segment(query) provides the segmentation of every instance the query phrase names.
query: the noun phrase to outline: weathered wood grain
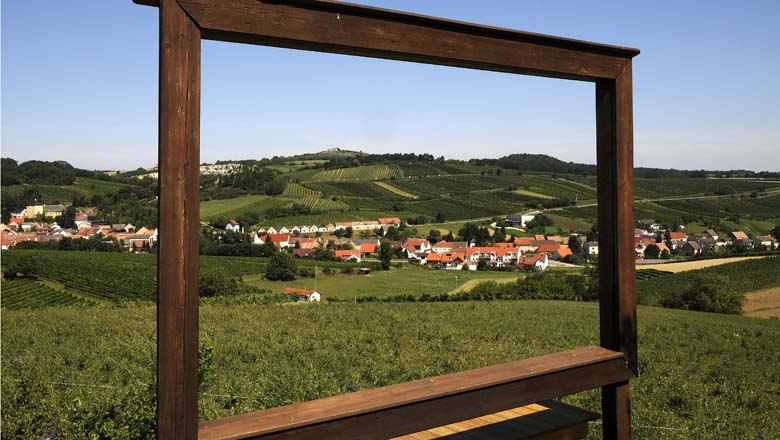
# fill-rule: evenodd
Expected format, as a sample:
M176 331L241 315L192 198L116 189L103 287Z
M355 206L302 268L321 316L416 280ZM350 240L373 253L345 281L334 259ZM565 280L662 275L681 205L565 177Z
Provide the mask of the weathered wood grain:
M319 439L348 437L354 439L389 438L501 411L527 404L627 380L631 374L621 353L598 347L587 347L564 352L373 389L206 422L200 425L200 438L209 440L258 438L277 439Z
M198 327L198 272L199 192L200 50L200 30L175 0L163 0L160 10L159 145L159 232L158 275L158 406L158 439L197 439Z
M198 24L205 39L319 51L523 74L590 81L617 76L626 60L638 53L636 49L625 48L474 24L333 1L317 0L290 0L280 1L258 0L179 0L182 6ZM142 4L155 4L143 0Z
M632 70L629 62L615 79L598 81L596 85L598 223L599 243L600 327L601 345L624 353L629 366L634 373L638 375L635 271L633 201L634 197L633 180ZM627 383L618 387L610 386L602 389L603 430L605 438L630 438L629 387Z

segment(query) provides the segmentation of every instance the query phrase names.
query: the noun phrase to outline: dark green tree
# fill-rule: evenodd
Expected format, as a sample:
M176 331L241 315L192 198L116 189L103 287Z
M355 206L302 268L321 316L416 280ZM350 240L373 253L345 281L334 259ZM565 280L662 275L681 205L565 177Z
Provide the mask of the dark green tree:
M573 255L582 256L585 252L584 247L578 235L570 235L568 241L568 246L571 251Z
M3 273L5 279L12 280L17 278L36 279L40 273L40 267L36 258L32 255L23 255L9 263Z
M394 256L394 251L392 245L387 241L382 241L378 252L381 265L383 270L389 270L391 262Z
M292 255L284 252L276 252L271 258L266 268L265 277L267 279L275 281L290 281L295 280L297 271L297 265Z
M660 249L657 245L653 244L651 244L645 248L644 253L645 258L655 259L659 258L660 254Z

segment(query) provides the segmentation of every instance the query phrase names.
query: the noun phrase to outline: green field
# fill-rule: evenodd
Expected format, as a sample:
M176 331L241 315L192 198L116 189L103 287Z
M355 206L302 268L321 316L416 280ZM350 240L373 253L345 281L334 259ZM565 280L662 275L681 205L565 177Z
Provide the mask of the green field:
M17 303L21 296L30 296L29 303L47 305L42 298L43 293L53 296L51 302L60 303L68 302L62 297L77 296L83 302L100 302L121 303L153 300L156 292L156 255L120 253L63 251L23 250L15 250L2 252L2 262L3 268L22 255L33 255L38 263L42 282L20 281L3 281L3 295L2 306L12 308L26 307L25 303ZM200 272L207 272L218 268L232 276L238 277L250 274L260 274L264 269L270 258L242 257L200 256ZM356 263L324 262L306 259L297 262L300 268L331 267L338 270L344 267L357 267ZM31 285L36 289L21 289L23 292L16 292L17 287Z
M40 191L42 199L39 202L50 204L59 203L72 203L74 197L90 197L97 194L101 195L110 193L129 185L118 182L80 177L76 177L72 185L40 185L42 184L30 185L25 184L19 185L2 186L3 197L16 197L23 193L26 189L31 187Z
M271 198L263 195L248 195L228 199L212 200L201 202L200 207L200 217L203 219L210 219L222 216L223 217L232 212L236 212L248 207L255 206L267 201Z
M320 171L312 176L312 180L327 181L354 180L385 179L389 179L395 177L401 177L403 174L399 167L391 165L368 165L349 168L342 168Z
M202 306L201 311L201 342L213 350L213 361L206 369L198 404L201 421L235 414L550 353L598 342L597 304L543 301L497 302L243 306ZM3 338L2 419L4 436L11 438L40 438L46 436L81 438L86 432L101 433L103 438L152 438L154 414L155 312L153 307L95 308L93 313L65 308L4 312L2 324ZM776 365L780 364L780 322L646 307L638 308L640 377L632 382L632 422L635 439L706 438L710 439L769 438L780 436L780 403ZM566 397L565 401L600 412L597 390ZM599 438L600 425L592 424L590 438Z
M517 279L519 273L505 272L487 272L431 270L414 265L405 265L399 269L394 268L389 271L376 271L367 276L359 275L347 275L339 273L332 275L319 275L317 283L317 290L322 294L323 300L329 297L342 298L349 298L365 296L385 297L404 294L419 295L426 293L430 295L436 295L450 292L469 280L492 281L490 280ZM244 277L244 281L249 285L269 290L273 292L280 292L286 287L314 288L314 279L300 279L293 282L270 281L264 279L258 274L251 274Z
M376 181L372 182L386 190L390 191L399 195L406 198L412 199L416 199L419 197L414 194L407 192L395 187L388 183L383 181Z
M681 272L660 276L641 278L637 285L638 301L643 304L657 305L660 299L667 295L678 293L689 288L695 278L700 276L715 275L722 275L728 285L724 286L729 290L743 293L770 287L780 286L780 256L771 256L763 258L733 262L701 269ZM639 274L652 269L638 270Z
M284 191L282 195L287 197L302 196L321 196L322 193L303 186L300 183L290 182L286 184Z
M230 217L252 212L260 216L260 226L274 226L374 219L382 212L393 211L402 218L425 216L429 221L441 215L448 221L484 218L540 209L552 199L565 199L577 203L577 207L569 207L549 212L557 228L550 233L566 234L570 231L588 231L597 217L595 177L538 173L523 173L467 164L436 162L401 162L322 170L291 171L283 174L291 179L281 196L266 198L262 196L243 196L232 199L203 202L202 219L209 220L218 216ZM766 234L771 227L780 222L780 182L768 180L711 179L698 178L636 178L635 218L652 218L667 224L679 221L697 231L714 225L719 231L743 230L751 234ZM316 212L283 218L263 218L267 209L289 207L295 202L302 203ZM322 201L315 203L315 197L321 197ZM706 197L688 199L684 197Z
M94 302L60 289L56 289L44 282L29 280L21 280L5 281L4 279L2 286L2 294L1 303L3 308L10 309L38 308L58 306L85 305L89 305L94 304Z

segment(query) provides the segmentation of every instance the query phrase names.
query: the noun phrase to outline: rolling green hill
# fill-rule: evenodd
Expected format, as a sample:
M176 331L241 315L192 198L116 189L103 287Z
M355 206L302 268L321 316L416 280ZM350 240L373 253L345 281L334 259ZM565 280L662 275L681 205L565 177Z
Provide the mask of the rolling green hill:
M598 343L597 304L547 301L499 302L240 306L201 306L201 343L214 357L203 365L204 380L198 403L201 421L220 417L493 364ZM100 313L85 313L80 309L56 308L4 312L2 323L3 339L2 423L4 436L11 438L37 438L53 434L75 438L86 432L102 432L109 438L153 438L155 353L155 307L95 308ZM780 436L780 410L776 367L780 362L780 322L646 307L638 308L640 377L632 381L632 424L635 439L705 438L709 439L770 438ZM597 412L601 410L598 390L566 397L565 401ZM592 424L590 438L599 438L600 425Z

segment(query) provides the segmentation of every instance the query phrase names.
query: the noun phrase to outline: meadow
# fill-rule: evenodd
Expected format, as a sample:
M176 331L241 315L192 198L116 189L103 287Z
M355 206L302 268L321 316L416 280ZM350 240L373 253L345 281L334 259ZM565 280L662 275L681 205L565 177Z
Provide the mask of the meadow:
M398 268L393 268L389 271L374 271L369 275L349 275L338 273L331 275L323 275L320 268L316 289L321 293L324 300L328 298L357 298L365 296L384 297L398 295L411 295L418 296L423 294L436 295L452 292L465 283L475 280L480 281L515 280L519 277L517 272L488 272L431 270L415 265L405 264ZM243 277L245 284L278 293L285 287L314 288L314 279L310 278L300 279L290 282L264 280L260 274L248 274Z
M39 281L3 281L3 291L2 306L9 308L42 307L61 304L147 302L156 297L156 255L149 254L107 253L67 251L16 250L2 252L2 263L4 267L23 255L34 255L40 271ZM200 266L202 274L217 269L235 277L262 273L270 258L241 257L200 256ZM338 270L347 267L358 267L356 263L330 262L320 262L312 260L299 260L299 268L329 267ZM24 299L25 295L36 297Z
M199 397L199 416L204 420L555 352L598 342L598 306L594 303L542 301L392 304L394 303L245 306L201 306L202 381ZM155 309L151 305L125 308L56 308L4 312L2 327L3 334L2 423L6 438L81 437L88 431L98 438L153 438L155 349ZM780 364L780 321L708 314L640 306L638 310L640 377L632 382L632 422L635 439L711 438L716 439L780 437L780 384L775 366ZM567 397L566 401L598 412L601 404L596 390ZM600 438L600 425L592 424L590 438Z
M59 203L71 203L75 197L91 197L94 195L101 195L113 192L129 185L119 182L95 179L83 177L75 177L73 184L69 185L47 185L39 184L33 185L23 184L2 186L3 197L17 197L29 188L34 188L40 192L41 202L50 204Z
M689 288L697 277L706 277L710 275L718 275L723 277L726 284L724 288L731 291L744 293L765 288L780 286L780 256L772 256L763 258L745 260L708 267L697 270L690 270L662 276L658 276L640 280L637 284L637 291L638 301L643 304L657 305L664 296L679 292Z

